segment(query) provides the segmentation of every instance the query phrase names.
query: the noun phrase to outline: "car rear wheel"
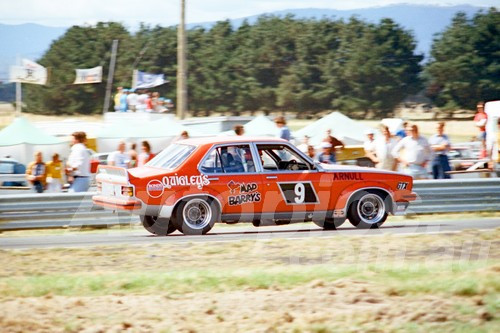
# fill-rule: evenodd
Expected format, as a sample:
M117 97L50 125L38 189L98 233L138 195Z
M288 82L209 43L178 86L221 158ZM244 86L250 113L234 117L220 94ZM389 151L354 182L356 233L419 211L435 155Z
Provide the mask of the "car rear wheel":
M173 223L167 218L163 218L155 216L141 215L140 218L143 225L146 230L155 235L164 236L168 234L172 233L177 230Z
M314 221L315 224L325 230L335 230L338 228L345 222L346 218L327 218L323 221Z
M360 229L374 229L380 227L385 221L388 215L387 210L387 206L385 202L387 197L376 191L363 191L356 194L349 206L348 213L348 217L352 225Z
M216 203L211 199L204 197L194 197L196 198L183 199L177 206L172 217L172 222L178 230L187 235L200 235L208 233L212 229L219 214L219 210Z

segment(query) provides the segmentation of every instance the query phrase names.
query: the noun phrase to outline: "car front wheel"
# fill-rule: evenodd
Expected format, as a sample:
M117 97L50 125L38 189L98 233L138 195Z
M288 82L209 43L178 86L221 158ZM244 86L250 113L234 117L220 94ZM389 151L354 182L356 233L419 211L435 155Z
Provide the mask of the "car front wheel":
M176 208L172 217L172 221L177 229L186 235L200 235L208 233L212 229L219 214L218 208L215 202L209 198L201 197L194 197L196 198L183 199Z
M145 229L151 233L156 235L163 236L170 234L177 230L173 223L167 218L163 218L155 216L141 215L140 218L143 225Z
M348 217L352 225L360 229L374 229L380 227L385 221L388 215L387 210L387 206L385 202L386 197L377 192L362 191L361 193L357 193L349 206L348 213Z

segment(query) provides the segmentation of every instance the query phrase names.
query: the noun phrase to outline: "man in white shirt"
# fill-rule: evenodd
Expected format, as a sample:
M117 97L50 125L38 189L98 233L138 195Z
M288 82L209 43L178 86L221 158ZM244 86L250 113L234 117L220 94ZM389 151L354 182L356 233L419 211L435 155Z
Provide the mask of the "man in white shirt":
M118 150L113 152L109 154L107 160L107 164L111 166L116 166L126 168L128 168L131 159L129 154L125 153L126 145L124 141L120 141L118 145Z
M376 153L376 142L374 137L375 133L372 129L368 129L370 130L365 131L366 137L367 135L367 140L366 140L363 145L366 158L367 156L372 162L374 166L378 163L378 159Z
M129 93L127 96L127 101L128 107L131 112L136 112L137 110L138 99L138 95L135 91L134 89L130 89Z
M397 140L391 136L390 130L387 126L383 125L381 131L383 136L377 138L376 142L375 149L377 161L376 167L380 169L395 171L397 164L395 159L392 155L392 151L397 144Z
M415 124L407 127L407 136L402 139L397 143L392 152L393 157L397 159L401 165L403 173L410 175L415 179L428 179L428 174L426 168L432 154L428 141L423 137L419 135L418 128ZM404 153L400 152L404 149Z
M85 192L88 190L90 182L90 153L85 145L86 137L86 132L74 132L72 135L72 145L70 154L68 158L66 172L68 175L73 177L73 181L69 190L69 192Z

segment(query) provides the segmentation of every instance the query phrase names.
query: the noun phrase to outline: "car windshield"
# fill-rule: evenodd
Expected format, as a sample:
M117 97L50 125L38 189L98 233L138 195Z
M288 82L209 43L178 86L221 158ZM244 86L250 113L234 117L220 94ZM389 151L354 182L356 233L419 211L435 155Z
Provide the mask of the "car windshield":
M186 160L189 155L194 151L196 147L191 145L179 144L172 144L169 146L147 163L146 166L150 166L171 169L173 169L177 167Z

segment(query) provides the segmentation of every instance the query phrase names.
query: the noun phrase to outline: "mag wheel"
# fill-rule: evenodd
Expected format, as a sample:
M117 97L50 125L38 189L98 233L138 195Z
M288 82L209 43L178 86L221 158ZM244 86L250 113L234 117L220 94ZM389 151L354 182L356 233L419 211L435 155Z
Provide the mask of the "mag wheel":
M201 235L206 233L211 230L219 213L217 205L210 199L202 197L197 197L195 198L185 199L180 202L176 208L172 217L172 221L177 229L187 235Z
M348 209L348 217L351 223L356 227L362 229L372 229L380 227L385 221L388 215L387 210L387 206L385 203L386 196L381 195L379 192L369 192L363 191L362 193L356 194Z
M170 222L168 218L163 218L155 216L141 215L140 218L143 225L146 230L155 235L164 236L168 234L172 233L177 230L175 226Z

